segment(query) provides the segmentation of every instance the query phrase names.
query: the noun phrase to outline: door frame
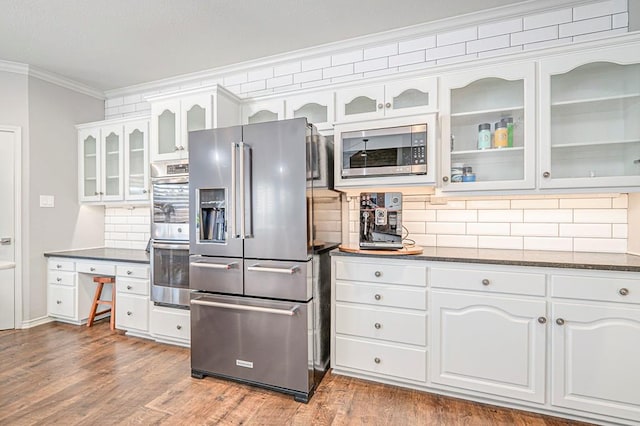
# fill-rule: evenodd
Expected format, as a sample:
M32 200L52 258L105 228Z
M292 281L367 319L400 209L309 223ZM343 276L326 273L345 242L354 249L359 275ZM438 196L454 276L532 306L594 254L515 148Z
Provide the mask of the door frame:
M22 291L22 211L22 129L18 126L0 125L0 131L12 133L14 138L14 236L14 247L15 253L14 261L15 265L14 274L14 329L20 329L23 327L22 314L22 302L23 298Z

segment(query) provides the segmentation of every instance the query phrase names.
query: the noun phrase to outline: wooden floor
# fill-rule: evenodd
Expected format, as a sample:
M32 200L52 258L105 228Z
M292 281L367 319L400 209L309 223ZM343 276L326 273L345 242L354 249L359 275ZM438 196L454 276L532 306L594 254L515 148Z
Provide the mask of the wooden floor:
M101 321L91 328L52 323L26 330L0 331L0 425L87 425L142 424L194 425L203 424L242 425L530 425L567 425L575 423L555 418L478 404L331 374L327 374L309 404L296 403L292 397L257 388L212 378L201 380L190 378L190 350L125 336L121 331L110 332L108 322Z

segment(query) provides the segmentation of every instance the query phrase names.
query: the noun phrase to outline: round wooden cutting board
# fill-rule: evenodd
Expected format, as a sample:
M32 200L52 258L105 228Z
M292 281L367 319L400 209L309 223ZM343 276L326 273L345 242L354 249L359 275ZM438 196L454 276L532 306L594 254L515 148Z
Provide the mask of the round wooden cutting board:
M339 250L344 252L364 254L389 255L411 255L420 254L423 252L423 248L419 246L406 246L402 249L394 250L383 250L361 249L356 245L340 245Z

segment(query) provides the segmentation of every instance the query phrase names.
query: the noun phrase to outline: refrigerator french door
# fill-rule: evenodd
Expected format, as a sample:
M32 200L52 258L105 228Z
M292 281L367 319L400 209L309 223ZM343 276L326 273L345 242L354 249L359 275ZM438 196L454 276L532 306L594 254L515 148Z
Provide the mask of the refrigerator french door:
M314 261L313 240L313 189L311 168L319 150L309 141L318 140L315 130L304 118L193 132L189 134L190 176L190 288L197 291L191 297L192 339L192 376L216 375L255 384L293 394L296 400L307 401L328 365L328 357L320 358L322 342L314 337L321 331L317 292L318 261Z

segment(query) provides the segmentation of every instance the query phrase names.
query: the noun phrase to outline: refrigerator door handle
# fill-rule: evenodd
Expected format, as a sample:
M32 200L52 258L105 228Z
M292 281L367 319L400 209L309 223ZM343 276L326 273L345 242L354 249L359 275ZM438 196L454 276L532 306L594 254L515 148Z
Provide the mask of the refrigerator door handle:
M251 147L243 142L239 142L240 160L239 159L240 168L239 178L240 184L240 216L241 220L240 225L240 235L243 239L252 237L252 228L251 205L249 205L249 209L246 208L246 195L247 183L245 179L245 167L247 163L245 157L245 150L247 151L249 174L250 177L252 172L251 153ZM251 181L249 178L249 197L251 197ZM246 229L247 219L249 224L249 230Z
M229 217L231 238L240 238L236 231L236 200L237 196L236 191L236 153L238 144L233 142L231 144L231 179L230 202L230 206L229 204L230 212Z
M295 273L299 270L299 266L295 265L289 268L282 268L264 267L259 264L255 264L248 267L247 268L248 271L265 272L278 273L291 275Z
M237 266L239 264L236 262L232 262L224 264L213 263L203 262L191 262L190 265L196 267L215 269L221 269L228 270L233 268Z
M239 310L246 311L252 311L256 312L276 314L280 315L293 316L299 310L299 305L294 305L290 310L285 310L255 306L235 304L231 304L216 302L208 301L201 298L195 298L190 301L191 304L213 307L217 307L222 308Z

